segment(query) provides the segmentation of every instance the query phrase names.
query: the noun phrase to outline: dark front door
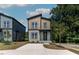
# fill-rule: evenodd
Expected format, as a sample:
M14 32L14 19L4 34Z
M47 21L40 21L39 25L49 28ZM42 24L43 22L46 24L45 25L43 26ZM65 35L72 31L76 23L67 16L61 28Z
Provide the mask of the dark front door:
M47 39L47 32L43 32L43 40L46 41Z
M16 31L16 41L18 41L18 39L19 33L18 35L19 31Z
M0 41L2 38L2 29L0 29Z

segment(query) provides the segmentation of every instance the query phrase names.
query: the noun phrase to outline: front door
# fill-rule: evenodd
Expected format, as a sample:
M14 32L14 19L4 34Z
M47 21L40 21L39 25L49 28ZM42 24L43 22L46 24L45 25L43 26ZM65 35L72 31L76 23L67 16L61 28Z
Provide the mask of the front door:
M43 32L43 40L46 41L47 41L47 32Z
M16 31L16 35L15 38L16 36L16 41L18 41L18 35L19 37L18 31Z

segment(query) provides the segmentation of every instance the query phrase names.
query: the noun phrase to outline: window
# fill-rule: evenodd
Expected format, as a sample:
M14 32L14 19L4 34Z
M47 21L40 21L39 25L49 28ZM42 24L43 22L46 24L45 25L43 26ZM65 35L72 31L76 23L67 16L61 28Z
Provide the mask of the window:
M32 31L31 36L33 40L34 38L34 33Z
M37 28L37 22L35 22L35 28Z
M4 28L9 28L10 26L10 22L8 21L4 21Z
M35 33L35 39L37 39L37 33Z
M34 22L32 22L32 27L34 30Z
M6 37L7 32L5 30L4 32L4 36L6 39L7 35Z
M32 22L32 27L33 29L37 28L37 22Z
M44 23L44 28L47 28L47 22Z
M6 21L4 21L4 28L6 28Z
M32 32L31 35L32 39L37 39L37 32Z
M11 27L10 26L10 22L8 20L7 22L7 28Z

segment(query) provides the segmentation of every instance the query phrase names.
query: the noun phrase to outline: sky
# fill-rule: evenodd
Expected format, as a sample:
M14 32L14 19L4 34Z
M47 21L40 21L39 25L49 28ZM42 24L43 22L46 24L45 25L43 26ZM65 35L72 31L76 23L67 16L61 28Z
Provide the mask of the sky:
M42 16L48 18L50 17L50 12L52 8L56 7L56 4L0 4L0 12L15 18L16 19L26 27L26 31L29 31L27 30L28 28L27 18L31 17L35 15L43 13L42 14Z

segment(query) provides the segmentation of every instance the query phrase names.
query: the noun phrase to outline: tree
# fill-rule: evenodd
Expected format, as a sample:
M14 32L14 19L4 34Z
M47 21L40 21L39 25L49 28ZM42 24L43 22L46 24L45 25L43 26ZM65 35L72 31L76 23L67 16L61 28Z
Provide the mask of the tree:
M52 35L53 41L60 42L61 44L62 38L62 37L64 34L66 30L66 28L65 28L63 23L58 23L54 21L52 23L52 28L51 26L52 32L53 37Z
M68 38L72 37L72 38L77 36L79 36L79 5L77 5L75 4L75 5L74 4L60 4L60 5L57 5L57 7L54 8L51 11L52 16L51 16L51 21L52 21L51 24L52 26L51 26L52 32L53 33L52 36L54 36L54 38L56 42L56 39L61 40L62 39L63 42L64 40L66 41L69 40ZM66 39L66 40L65 39Z

